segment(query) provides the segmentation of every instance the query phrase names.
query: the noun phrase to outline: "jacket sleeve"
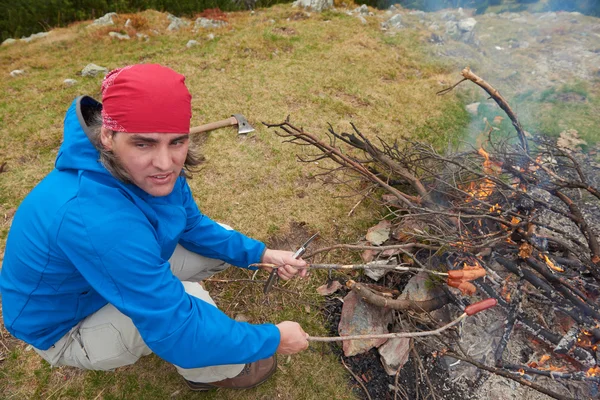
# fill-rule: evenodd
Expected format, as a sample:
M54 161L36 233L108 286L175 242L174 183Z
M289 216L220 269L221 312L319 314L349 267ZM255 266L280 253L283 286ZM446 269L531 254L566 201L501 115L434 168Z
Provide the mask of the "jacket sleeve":
M250 264L260 262L266 247L262 242L250 238L237 231L225 228L200 212L193 198L187 182L182 180L182 190L184 205L187 215L187 221L185 230L180 239L179 243L187 249L204 256L222 260L230 264L240 267L246 267Z
M244 364L268 357L275 353L280 340L278 328L271 324L257 325L234 321L216 307L186 293L182 284L171 272L169 262L160 258L160 247L152 227L139 210L130 202L116 198L113 194L103 198L112 199L108 204L98 204L97 198L77 198L72 200L65 214L56 238L57 247L75 266L94 289L121 312L131 318L145 342L153 352L167 361L183 368L192 368L226 364Z

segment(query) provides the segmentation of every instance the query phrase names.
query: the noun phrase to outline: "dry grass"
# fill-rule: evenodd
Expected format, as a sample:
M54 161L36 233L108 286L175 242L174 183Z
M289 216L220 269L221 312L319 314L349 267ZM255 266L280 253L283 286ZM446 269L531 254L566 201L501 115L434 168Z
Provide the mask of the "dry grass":
M255 13L228 13L229 26L215 30L194 32L191 27L178 32L168 32L166 15L152 11L119 18L115 28L87 28L88 23L79 23L52 33L47 39L0 48L0 91L5 94L0 100L0 163L7 161L7 172L0 173L0 251L2 255L13 211L31 189L51 170L61 139L63 114L77 95L86 94L99 99L101 77L89 78L77 75L90 62L112 69L137 62L162 63L186 75L193 98L193 125L198 125L240 113L245 115L257 131L246 137L237 136L233 128L216 131L197 139L207 160L190 182L200 208L208 215L254 237L290 249L298 245L297 240L280 240L297 234L298 225L309 231L320 231L324 242L355 241L378 216L366 200L349 218L347 214L357 201L349 188L322 184L315 176L322 165L297 163L296 154L308 151L285 143L260 122L278 123L290 115L292 122L314 133L324 133L329 122L338 130L348 130L351 121L373 138L376 134L389 141L404 135L442 141L457 135L468 121L463 108L453 94L441 98L434 95L441 83L454 80L441 65L423 56L419 35L407 32L392 36L380 31L378 18L370 18L367 26L339 11L308 15L285 4ZM191 398L248 399L263 398L294 399L353 398L344 370L326 346L287 359L281 356L278 377L261 387L242 393L219 392L196 397L185 389L173 367L152 355L134 366L118 369L116 373L81 372L68 368L51 369L23 345L13 341L9 356L0 363L0 398ZM325 279L317 273L308 280L289 283L286 288L298 294L275 292L265 300L258 284L211 285L218 304L232 316L242 312L255 322L290 319L299 321L311 334L326 334L314 289ZM109 40L107 31L120 30L127 18L135 19L150 37L149 42ZM12 79L7 72L23 68L27 75ZM245 270L228 271L229 277L248 277ZM65 78L77 78L78 84L69 88L62 83ZM201 44L188 50L185 45L192 38Z

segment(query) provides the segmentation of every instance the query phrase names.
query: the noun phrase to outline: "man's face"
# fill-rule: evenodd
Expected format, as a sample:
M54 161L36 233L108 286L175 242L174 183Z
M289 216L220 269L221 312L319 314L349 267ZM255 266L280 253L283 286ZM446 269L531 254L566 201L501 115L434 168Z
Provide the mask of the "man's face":
M172 191L186 159L189 145L189 134L183 133L119 133L112 135L111 131L102 128L101 139L103 146L114 153L122 167L126 170L134 184L151 195L159 197L169 195Z

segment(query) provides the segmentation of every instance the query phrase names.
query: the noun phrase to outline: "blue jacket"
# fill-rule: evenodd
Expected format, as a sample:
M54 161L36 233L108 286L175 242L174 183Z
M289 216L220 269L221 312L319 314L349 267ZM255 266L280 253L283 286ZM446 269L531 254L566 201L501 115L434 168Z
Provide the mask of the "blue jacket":
M178 243L187 249L208 257L219 259L240 267L259 261L265 248L264 244L235 231L227 230L199 212L185 178L179 177L172 194L164 197L153 197L134 185L123 183L113 177L98 161L98 153L86 136L87 127L84 116L88 109L100 109L101 105L90 97L80 97L73 102L66 115L64 123L64 140L57 157L54 170L38 184L24 200L16 212L8 237L0 279L5 327L11 334L41 350L46 350L80 321L109 303L131 318L145 342L154 353L169 362L184 368L190 368L226 364L243 364L271 356L279 345L279 330L272 324L256 325L234 321L215 307L186 293L182 284L170 271L169 259Z

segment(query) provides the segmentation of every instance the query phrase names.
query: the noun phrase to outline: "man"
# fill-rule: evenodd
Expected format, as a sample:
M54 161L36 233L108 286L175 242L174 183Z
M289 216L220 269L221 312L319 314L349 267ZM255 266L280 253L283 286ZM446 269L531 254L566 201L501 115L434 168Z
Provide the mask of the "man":
M277 272L284 280L293 277L306 262L294 258L291 252L268 249L264 244L211 220L199 212L186 181L185 171L197 163L189 144L191 97L181 75L161 65L135 65L112 71L102 84L103 105L88 97L77 98L67 112L64 124L64 141L57 156L55 168L24 200L17 211L8 237L0 281L5 327L15 336L32 345L39 354L52 365L66 365L95 370L108 370L133 363L152 352L174 365L193 390L208 390L216 387L249 388L264 382L277 369L274 353L293 354L308 348L307 335L296 322L285 321L277 325L236 322L220 311L198 281L226 268L225 262L242 268L260 261L283 266Z

